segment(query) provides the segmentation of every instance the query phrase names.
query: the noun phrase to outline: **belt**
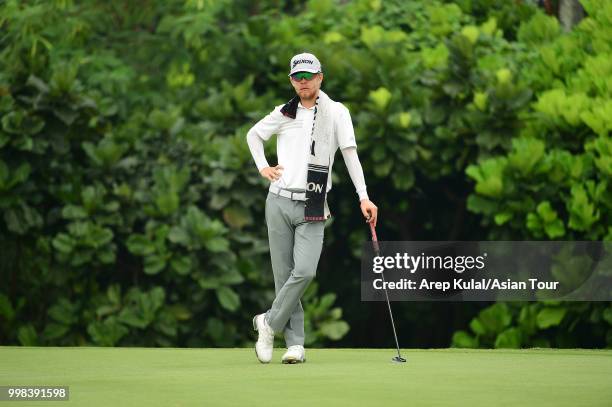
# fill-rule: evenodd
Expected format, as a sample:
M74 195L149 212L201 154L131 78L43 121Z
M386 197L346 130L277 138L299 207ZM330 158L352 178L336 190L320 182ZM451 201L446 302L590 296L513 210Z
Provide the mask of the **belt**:
M294 200L305 201L306 199L306 193L304 192L295 192L281 188L271 185L269 190L274 194Z

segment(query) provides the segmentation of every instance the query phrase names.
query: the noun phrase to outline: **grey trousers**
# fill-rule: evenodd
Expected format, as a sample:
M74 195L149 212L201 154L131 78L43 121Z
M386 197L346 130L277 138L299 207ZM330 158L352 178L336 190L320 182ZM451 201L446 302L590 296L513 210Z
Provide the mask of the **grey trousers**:
M300 299L309 284L315 276L323 244L325 221L316 221L312 222L304 220L304 212L305 202L290 199L268 192L265 211L276 296L271 307L266 313L266 320L273 330L278 333L283 332L287 347L294 345L304 345L304 313Z

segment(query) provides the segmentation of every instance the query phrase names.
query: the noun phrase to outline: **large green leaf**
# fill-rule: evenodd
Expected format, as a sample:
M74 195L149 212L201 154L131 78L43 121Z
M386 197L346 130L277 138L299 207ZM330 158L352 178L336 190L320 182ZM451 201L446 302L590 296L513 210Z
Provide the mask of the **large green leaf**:
M77 311L78 313L78 305L71 303L67 298L60 298L55 304L50 307L48 311L48 315L54 320L63 324L69 326L77 322L78 318Z
M35 115L31 115L23 111L13 111L3 116L1 121L2 123L2 130L9 134L20 135L33 135L40 132L45 127L45 121L40 117Z
M369 96L373 103L373 104L378 110L382 111L386 108L390 101L392 96L390 91L384 87L381 87L376 90L370 91Z
M489 333L500 333L511 323L512 317L507 305L503 303L497 303L485 309L479 313L478 318L483 328Z
M456 331L453 335L452 339L451 346L455 347L464 348L478 348L478 339L474 337L468 333L464 331L460 330L461 331Z
M87 331L95 344L102 346L115 346L130 330L121 324L118 319L112 316L102 321L93 321L88 324Z
M240 298L236 292L229 287L225 286L222 286L218 288L217 287L216 292L217 298L222 307L230 311L236 311L240 304Z
M563 307L544 307L537 315L537 324L540 329L544 329L556 326L560 324L566 314L567 309Z
M167 264L167 256L155 254L145 256L144 263L144 273L152 275L157 274L164 270Z
M69 331L70 327L66 325L50 322L45 328L42 335L47 340L54 340L62 337Z
M344 321L333 321L329 322L326 322L321 325L320 328L321 333L327 337L333 340L338 340L345 336L349 329L349 325Z
M8 321L12 320L15 314L15 312L10 300L9 299L5 294L0 293L0 315Z
M43 223L43 219L37 210L26 204L22 203L21 205L7 209L4 214L4 219L9 230L17 234L22 235L26 234L29 230L41 227Z
M55 249L65 254L71 253L76 245L76 243L70 235L64 233L60 233L53 239L52 244Z
M224 209L223 214L224 220L232 227L240 229L247 225L252 224L252 218L249 211L245 208L240 206L232 206Z
M19 342L22 346L35 346L39 345L39 336L36 330L32 324L28 324L18 327L17 337Z
M477 166L471 165L466 169L466 174L472 178L477 182L475 189L478 193L488 197L498 198L502 195L504 183L503 174L507 165L507 160L502 158L500 159L489 159L484 161Z
M175 272L181 275L187 275L191 272L192 268L192 262L190 257L186 256L177 256L170 261L170 265Z
M521 347L522 335L520 328L513 327L505 330L498 335L495 342L495 348L512 348L516 349Z
M149 255L155 252L155 247L154 243L149 240L146 236L138 234L132 234L128 239L126 243L128 248L130 252L139 256L144 256Z

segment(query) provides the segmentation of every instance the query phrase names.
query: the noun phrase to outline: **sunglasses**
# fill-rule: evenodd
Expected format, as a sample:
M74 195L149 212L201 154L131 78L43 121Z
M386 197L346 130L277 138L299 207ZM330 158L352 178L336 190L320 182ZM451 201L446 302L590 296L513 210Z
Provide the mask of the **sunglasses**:
M291 78L292 80L298 82L302 80L300 79L305 79L308 81L312 80L316 74L315 73L307 72L298 72L293 74L292 73Z

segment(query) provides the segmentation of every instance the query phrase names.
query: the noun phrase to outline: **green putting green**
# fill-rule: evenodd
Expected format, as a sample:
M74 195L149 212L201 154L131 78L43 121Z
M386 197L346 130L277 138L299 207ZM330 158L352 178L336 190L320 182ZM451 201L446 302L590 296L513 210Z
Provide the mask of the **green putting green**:
M395 350L369 349L307 349L307 363L300 365L284 365L279 362L284 349L275 349L273 362L266 365L257 362L253 349L104 348L40 348L0 347L0 385L66 385L70 387L70 400L51 405L97 406L338 406L612 406L612 350L569 350L539 349L517 350L413 349L401 351L408 363L391 363ZM41 405L39 401L21 402L15 406Z

